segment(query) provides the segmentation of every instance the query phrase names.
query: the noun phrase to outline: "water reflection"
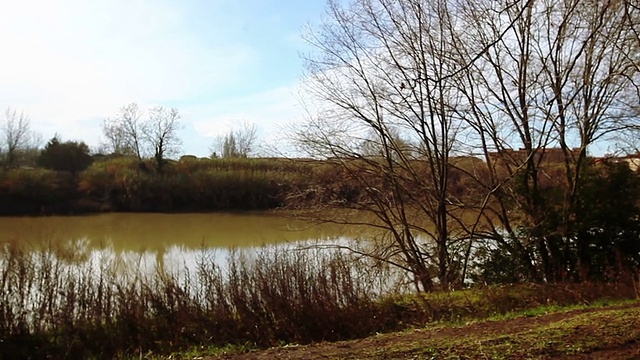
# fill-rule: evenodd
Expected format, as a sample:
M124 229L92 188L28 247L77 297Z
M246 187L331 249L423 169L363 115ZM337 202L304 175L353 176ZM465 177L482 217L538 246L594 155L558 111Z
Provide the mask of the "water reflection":
M0 241L15 240L32 243L53 241L86 240L92 248L110 247L117 252L129 251L142 252L148 251L162 253L173 247L184 249L249 247L339 236L344 233L344 229L335 225L316 226L312 224L269 213L243 214L218 213L210 214L148 214L110 213L84 216L18 217L0 217Z
M318 225L270 213L226 213L164 214L132 213L109 213L83 216L15 217L0 217L0 242L14 241L32 250L43 249L47 251L53 250L58 258L69 263L85 263L96 271L107 265L121 275L139 273L152 275L159 267L172 273L196 270L197 263L203 256L225 268L231 249L239 249L247 254L259 251L262 245L283 246L316 242L331 243L348 240L345 227L331 224Z
M22 248L26 245L25 259L37 276L45 276L52 263L71 279L86 279L109 277L116 283L153 283L167 273L185 288L200 292L202 284L193 284L194 274L209 273L214 268L226 279L231 264L237 264L245 259L250 262L279 258L283 261L295 260L300 255L305 256L304 264L323 271L324 265L336 252L347 253L346 247L368 247L372 245L369 241L360 242L353 239L368 232L361 227L348 227L332 224L316 225L271 214L124 214L120 213L70 217L0 217L0 269L5 268L12 259L11 248L17 244ZM369 264L358 266L357 256L345 262L353 269L347 271L355 278L368 278L380 282L375 286L371 285L369 291L380 293L398 283L403 275L386 271L385 275L373 277L367 274L375 269ZM32 292L39 296L40 289Z

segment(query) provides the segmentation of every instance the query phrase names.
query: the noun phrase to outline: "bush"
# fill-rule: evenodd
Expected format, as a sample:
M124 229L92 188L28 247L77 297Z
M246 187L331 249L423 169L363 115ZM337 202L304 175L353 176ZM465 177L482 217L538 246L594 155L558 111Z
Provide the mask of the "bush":
M67 141L62 144L56 136L48 142L37 161L38 165L53 170L70 172L74 174L84 170L90 166L94 159L89 154L89 148L85 143L81 142Z
M44 214L70 211L75 207L75 202L78 197L75 178L69 173L40 169L14 169L6 172L0 172L0 214Z

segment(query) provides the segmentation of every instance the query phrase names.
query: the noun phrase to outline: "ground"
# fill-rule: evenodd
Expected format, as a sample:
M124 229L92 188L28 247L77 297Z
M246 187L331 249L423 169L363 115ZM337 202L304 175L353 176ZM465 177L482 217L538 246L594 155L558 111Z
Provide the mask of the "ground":
M256 359L262 360L275 359L473 359L640 359L640 301L629 304L570 310L546 314L530 314L518 317L450 326L441 325L411 330L399 333L381 334L358 340L297 346L293 345L239 354L230 354L207 358L209 360L218 359L233 360Z

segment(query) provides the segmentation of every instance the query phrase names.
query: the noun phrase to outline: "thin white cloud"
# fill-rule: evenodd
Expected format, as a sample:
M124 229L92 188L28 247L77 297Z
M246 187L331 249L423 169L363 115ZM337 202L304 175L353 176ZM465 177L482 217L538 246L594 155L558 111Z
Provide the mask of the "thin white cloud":
M0 0L0 111L12 107L29 115L34 130L41 133L45 141L56 133L67 139L83 140L94 147L100 143L100 125L105 118L116 114L121 106L136 101L144 110L157 105L177 107L183 116L183 152L204 156L215 137L237 128L244 122L257 124L261 141L272 144L283 139L280 129L304 117L295 95L296 85L287 86L302 69L294 50L304 46L296 32L305 20L317 13L312 2L293 5L281 3L259 3L218 0L202 1L142 0Z
M222 39L216 44L209 44L190 33L181 8L157 1L145 0L139 1L117 0L83 1L74 0L42 1L21 0L0 2L0 43L3 47L3 54L0 58L0 108L11 106L28 111L36 126L40 120L46 132L50 126L71 130L70 137L86 136L90 141L96 138L96 125L87 119L103 118L115 112L121 106L130 102L167 105L204 93L216 93L244 81L242 69L250 68L257 57L250 48L242 44L231 44Z
M270 135L274 132L278 132L278 128L300 120L303 113L295 96L296 86L283 86L263 92L225 100L202 106L195 106L187 110L193 119L193 126L201 135L212 138L227 133L231 130L237 129L242 123L251 123L257 125L264 135ZM269 133L265 133L263 129L270 129Z
M297 85L279 87L263 92L251 94L246 96L229 99L223 99L218 102L199 106L188 107L185 111L185 116L193 120L191 122L196 132L206 137L212 142L219 136L226 134L230 131L240 129L243 123L256 124L258 131L259 143L271 146L283 145L288 140L284 138L286 128L292 124L300 121L303 117L304 113L296 97Z
M193 125L204 136L212 137L224 134L243 123L254 123L261 127L267 127L271 128L279 124L284 124L290 121L295 121L301 117L301 109L295 97L295 86L289 87L280 87L263 92L230 99L222 99L218 102L189 108L188 112L194 117Z

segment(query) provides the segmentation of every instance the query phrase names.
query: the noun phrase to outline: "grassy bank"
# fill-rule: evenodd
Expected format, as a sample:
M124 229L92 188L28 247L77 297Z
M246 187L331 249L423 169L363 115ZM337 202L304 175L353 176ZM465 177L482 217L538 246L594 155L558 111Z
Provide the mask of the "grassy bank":
M402 332L375 335L364 339L332 343L321 343L304 346L289 346L244 352L239 349L212 349L208 352L195 350L185 353L172 354L171 359L191 359L196 358L211 359L287 359L291 360L332 359L485 359L605 359L609 360L636 359L640 356L640 302L636 301L608 304L601 303L587 306L553 307L540 307L533 311L515 312L502 317L462 324L451 324L422 327Z
M13 169L0 171L0 215L39 214L63 214L107 211L168 212L242 210L266 210L283 206L291 189L303 186L313 168L308 162L282 159L205 159L187 158L180 161L172 161L165 166L162 174L157 173L151 161L140 162L133 158L121 157L97 160L87 169L77 174L41 169Z
M120 259L106 253L98 256L89 254L80 248L50 244L39 250L23 248L14 242L3 245L0 257L0 353L3 358L105 358L167 354L197 347L222 347L259 348L292 343L299 344L360 338L376 334L424 326L431 323L460 322L545 306L560 306L591 303L598 300L634 298L638 295L631 279L609 284L597 283L487 287L454 292L412 295L379 295L379 281L389 276L373 268L364 260L342 252L312 251L290 248L265 247L257 253L232 252L225 265L214 262L212 254L203 250L195 271L170 272L159 266L151 273L131 271L123 272Z

